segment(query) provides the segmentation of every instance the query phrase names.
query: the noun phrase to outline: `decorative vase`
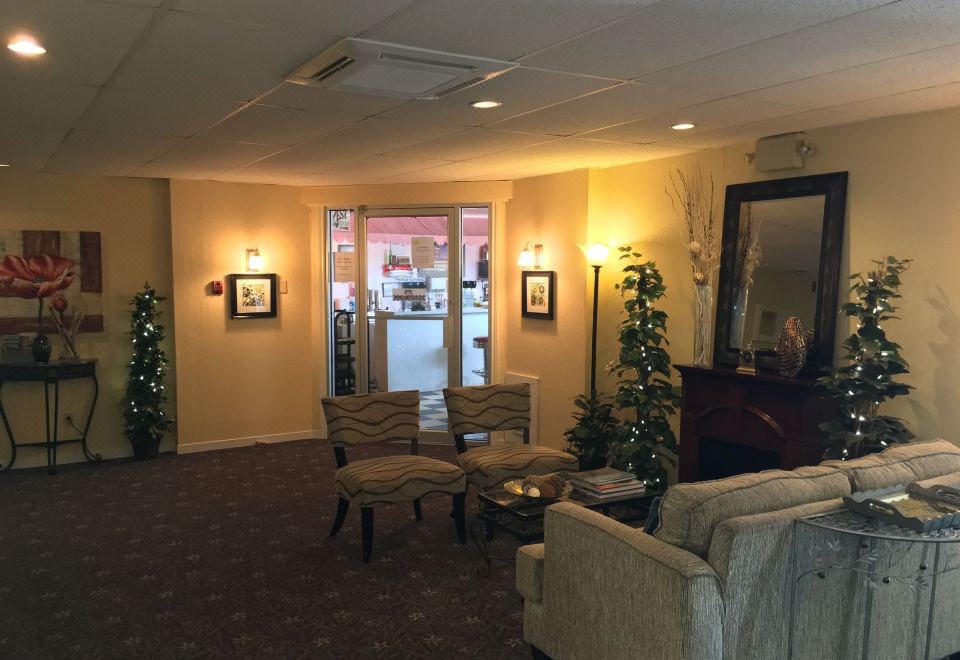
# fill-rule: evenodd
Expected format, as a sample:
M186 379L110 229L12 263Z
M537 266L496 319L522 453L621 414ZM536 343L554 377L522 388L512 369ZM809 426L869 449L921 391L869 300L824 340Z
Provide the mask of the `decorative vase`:
M695 289L696 299L695 318L694 363L699 366L711 366L710 353L712 312L713 298L711 284L696 284Z
M32 348L32 355L35 362L43 364L48 363L50 359L52 351L52 347L48 337L43 334L37 334L33 340L31 348Z
M730 337L731 347L743 349L745 345L743 336L748 302L749 287L736 287L734 290L734 300L731 320Z
M802 369L806 360L808 347L807 334L801 321L798 317L789 317L780 333L776 349L779 360L779 370L781 375L792 378L798 374Z

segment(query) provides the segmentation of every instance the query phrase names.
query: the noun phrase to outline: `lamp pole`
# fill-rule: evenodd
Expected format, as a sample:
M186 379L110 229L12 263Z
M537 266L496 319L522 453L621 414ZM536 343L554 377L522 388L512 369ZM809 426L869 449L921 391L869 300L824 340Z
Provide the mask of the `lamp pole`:
M594 273L593 302L591 350L591 378L590 385L591 399L595 400L597 395L596 386L596 364L597 346L598 312L599 277L601 265L593 265Z

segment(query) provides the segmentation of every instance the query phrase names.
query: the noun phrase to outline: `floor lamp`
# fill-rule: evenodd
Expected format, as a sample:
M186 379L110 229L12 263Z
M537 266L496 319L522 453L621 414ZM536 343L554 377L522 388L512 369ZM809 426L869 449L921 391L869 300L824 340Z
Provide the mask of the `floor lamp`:
M585 248L580 245L589 265L594 269L593 302L591 345L590 389L591 399L595 400L597 396L596 383L596 365L597 343L598 315L599 281L600 270L606 261L609 254L609 248L603 244L597 243Z

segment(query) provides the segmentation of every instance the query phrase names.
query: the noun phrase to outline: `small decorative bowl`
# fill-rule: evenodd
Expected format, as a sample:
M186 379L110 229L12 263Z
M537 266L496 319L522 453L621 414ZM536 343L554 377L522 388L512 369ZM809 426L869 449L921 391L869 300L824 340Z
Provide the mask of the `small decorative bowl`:
M531 494L530 487L532 484L528 481L529 477L524 479L516 479L505 482L503 488L512 494L532 500L539 501L550 501L569 496L573 490L573 486L568 481L564 480L558 494L554 496L548 497L539 495L539 488L534 486L535 490L533 492L538 494ZM523 488L527 485L527 489Z

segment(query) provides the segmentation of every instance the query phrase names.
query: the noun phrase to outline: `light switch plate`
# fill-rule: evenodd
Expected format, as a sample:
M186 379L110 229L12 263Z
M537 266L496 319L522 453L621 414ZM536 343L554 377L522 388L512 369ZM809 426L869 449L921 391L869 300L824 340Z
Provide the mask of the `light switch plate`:
M286 280L280 280L280 294L287 294L288 292L288 281Z

